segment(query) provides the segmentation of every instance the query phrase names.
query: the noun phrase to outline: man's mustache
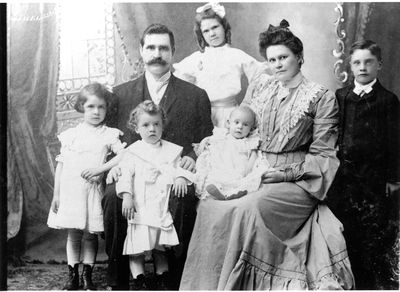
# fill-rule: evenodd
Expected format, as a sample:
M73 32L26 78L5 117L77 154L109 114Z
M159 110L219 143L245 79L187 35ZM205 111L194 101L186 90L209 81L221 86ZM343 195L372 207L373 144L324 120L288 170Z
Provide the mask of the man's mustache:
M147 62L146 64L149 65L160 64L158 65L166 66L168 63L160 57L153 59Z

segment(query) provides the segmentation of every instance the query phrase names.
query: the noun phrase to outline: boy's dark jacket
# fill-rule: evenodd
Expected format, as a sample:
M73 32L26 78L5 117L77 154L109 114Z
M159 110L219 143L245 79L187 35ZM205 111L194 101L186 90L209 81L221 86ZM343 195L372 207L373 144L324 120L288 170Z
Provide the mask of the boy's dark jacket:
M400 109L398 97L383 87L378 79L371 92L364 95L360 98L353 91L354 87L354 83L346 87L337 90L336 95L340 109L340 114L339 151L338 155L341 161L341 168L354 165L359 173L353 174L371 180L377 179L381 182L393 182L400 181L399 168L399 155L400 151L399 138ZM348 100L358 100L352 108Z

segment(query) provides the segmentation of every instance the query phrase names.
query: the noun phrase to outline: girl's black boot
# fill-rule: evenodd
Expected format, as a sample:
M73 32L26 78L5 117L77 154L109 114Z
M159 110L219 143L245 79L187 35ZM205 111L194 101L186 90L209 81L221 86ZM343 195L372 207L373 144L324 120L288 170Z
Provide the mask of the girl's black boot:
M79 286L79 264L75 264L74 267L68 265L69 272L68 270L68 278L63 288L63 290L78 290Z
M93 267L90 265L84 264L81 279L82 289L85 290L97 290L92 281L92 273Z

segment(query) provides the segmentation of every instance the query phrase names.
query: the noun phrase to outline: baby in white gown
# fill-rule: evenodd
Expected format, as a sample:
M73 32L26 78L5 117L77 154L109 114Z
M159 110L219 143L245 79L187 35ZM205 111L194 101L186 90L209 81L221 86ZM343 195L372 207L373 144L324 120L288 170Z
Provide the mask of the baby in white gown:
M198 147L197 151L199 156L196 163L196 192L202 200L210 195L216 199L221 200L238 198L250 192L256 191L260 186L263 173L271 169L267 161L258 156L259 136L256 132L256 115L248 106L240 106L233 110L229 117L226 128L215 128L212 136L205 138Z

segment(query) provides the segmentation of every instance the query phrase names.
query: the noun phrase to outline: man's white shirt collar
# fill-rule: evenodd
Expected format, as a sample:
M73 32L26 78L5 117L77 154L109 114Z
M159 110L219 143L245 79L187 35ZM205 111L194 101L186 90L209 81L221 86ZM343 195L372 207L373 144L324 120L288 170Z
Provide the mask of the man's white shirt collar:
M149 93L153 101L158 105L162 98L168 85L169 80L171 76L171 72L169 71L162 76L158 79L157 79L150 73L146 71L145 72L145 76Z

